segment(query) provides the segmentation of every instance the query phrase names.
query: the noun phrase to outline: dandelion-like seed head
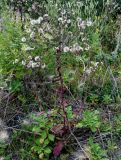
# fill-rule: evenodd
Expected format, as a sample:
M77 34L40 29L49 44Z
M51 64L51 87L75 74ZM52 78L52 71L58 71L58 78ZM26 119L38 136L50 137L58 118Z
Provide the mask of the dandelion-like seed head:
M35 36L35 32L31 32L30 37L31 38L33 39Z
M30 120L26 119L23 120L23 125L30 125L31 124Z
M7 131L5 130L1 130L0 133L0 141L4 142L4 141L8 140L9 136Z
M35 59L35 61L40 61L40 57L38 56L36 56Z
M62 16L61 18L60 16L58 19L59 22L62 22L63 20Z
M61 11L61 15L65 15L66 14L66 10L62 10L64 11Z
M28 59L31 60L32 60L32 56L28 56Z
M41 28L39 28L38 31L39 33L44 34L44 30Z
M30 23L33 27L36 23L36 20L31 20Z
M93 25L93 22L90 20L89 20L86 22L88 27L89 27Z
M45 63L40 67L43 69L47 68L46 67L46 64Z
M71 22L71 20L69 18L67 21L67 24L70 24Z
M70 48L67 46L66 45L63 49L64 52L66 53L70 51Z
M26 61L22 60L22 62L21 62L24 67L26 65Z
M21 40L22 42L26 42L26 38L24 36Z
M28 65L27 63L27 68L31 68L33 63L32 59L31 61L29 61Z
M17 59L15 59L13 63L14 64L16 64L20 61Z
M78 46L75 47L76 51L78 52L83 51L83 48L82 47L78 45Z
M43 21L43 17L39 17L36 21L36 24L39 24Z

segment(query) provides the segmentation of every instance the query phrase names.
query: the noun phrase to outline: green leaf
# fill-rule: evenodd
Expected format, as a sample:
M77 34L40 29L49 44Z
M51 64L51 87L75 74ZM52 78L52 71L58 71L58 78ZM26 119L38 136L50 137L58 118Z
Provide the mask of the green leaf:
M83 124L81 123L79 123L75 126L78 128L82 128L83 126Z
M52 122L48 123L47 126L48 128L52 128L53 125Z
M40 128L38 126L34 126L36 127L33 127L32 131L35 132L40 132Z
M44 140L47 136L47 133L48 132L44 131L41 133L41 136Z
M49 133L48 138L50 141L54 141L55 137L54 135L50 134Z
M22 87L22 85L21 81L17 80L13 80L10 85L10 90L14 91L15 92L20 91Z
M51 150L48 146L46 149L45 147L44 153L46 154L50 154L51 152Z
M33 150L36 152L40 153L42 149L43 148L41 148L38 146L34 146L30 149Z
M49 140L47 138L44 142L44 146L47 146L49 144Z
M35 140L35 142L39 147L40 143L40 139L39 138Z

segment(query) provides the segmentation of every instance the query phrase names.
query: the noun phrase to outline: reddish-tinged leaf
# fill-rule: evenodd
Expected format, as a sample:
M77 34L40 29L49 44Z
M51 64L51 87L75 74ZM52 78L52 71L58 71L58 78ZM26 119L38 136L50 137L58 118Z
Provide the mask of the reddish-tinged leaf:
M56 157L58 157L60 154L64 146L63 142L59 141L58 141L55 146L53 150L53 155Z
M84 103L80 100L78 100L74 102L72 106L73 112L77 115L81 114L84 107Z
M68 106L68 104L66 100L64 99L62 104L64 107Z
M54 134L59 134L63 128L63 124L58 124L54 126L51 130Z
M64 127L63 124L58 124L54 126L51 130L52 133L58 136L62 136L68 132L68 128Z
M43 111L41 112L40 112L37 114L38 116L43 115L46 113Z
M67 90L65 87L59 87L56 92L57 92L58 95L64 94Z

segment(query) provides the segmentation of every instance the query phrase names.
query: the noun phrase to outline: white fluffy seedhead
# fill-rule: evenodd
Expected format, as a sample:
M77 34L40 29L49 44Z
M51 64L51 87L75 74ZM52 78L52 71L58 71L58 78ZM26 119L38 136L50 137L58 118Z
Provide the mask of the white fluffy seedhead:
M4 143L8 141L9 139L9 134L6 128L5 124L1 118L0 119L0 143Z

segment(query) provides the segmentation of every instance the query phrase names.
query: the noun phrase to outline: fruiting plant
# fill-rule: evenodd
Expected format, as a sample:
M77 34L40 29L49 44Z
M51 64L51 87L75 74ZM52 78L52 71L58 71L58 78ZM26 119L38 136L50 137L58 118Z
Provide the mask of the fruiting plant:
M0 149L0 153L7 159L30 159L34 160L39 159L61 159L63 153L68 155L75 150L81 150L87 158L94 160L105 160L109 155L104 152L108 147L114 154L115 148L113 141L119 140L119 136L115 137L116 133L120 135L121 128L120 121L121 123L120 108L121 87L120 78L121 78L120 65L121 58L120 53L121 52L120 45L121 38L120 17L119 11L120 5L113 0L103 0L99 1L93 0L79 1L75 0L47 0L43 1L37 0L4 0L4 3L0 1L0 11L1 15L0 22L0 115L6 122L9 128L5 128L10 134L11 139L10 144L3 145L2 149ZM89 140L89 145L90 157L86 156L86 152L83 143L87 143L89 137L94 138ZM0 139L5 138L6 134L1 134ZM109 138L108 145L106 143ZM4 4L3 9L1 6Z

